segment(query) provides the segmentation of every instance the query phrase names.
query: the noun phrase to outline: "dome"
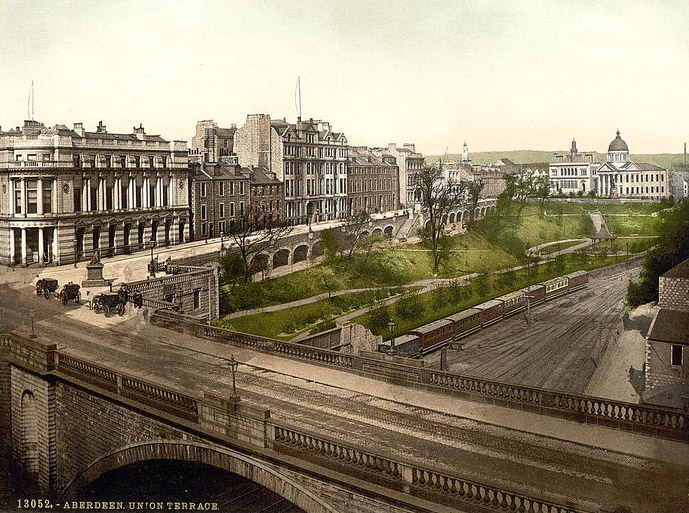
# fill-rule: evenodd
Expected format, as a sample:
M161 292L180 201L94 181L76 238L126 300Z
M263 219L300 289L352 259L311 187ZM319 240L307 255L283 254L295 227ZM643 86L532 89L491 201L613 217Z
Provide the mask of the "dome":
M616 133L616 138L609 144L608 152L619 151L629 151L626 142L620 137L620 133L619 129Z

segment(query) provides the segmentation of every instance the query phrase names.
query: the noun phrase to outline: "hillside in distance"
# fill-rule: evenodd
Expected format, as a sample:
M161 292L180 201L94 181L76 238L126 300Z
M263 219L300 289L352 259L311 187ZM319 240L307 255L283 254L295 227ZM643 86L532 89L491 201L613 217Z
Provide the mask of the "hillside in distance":
M552 161L554 153L567 153L569 150L542 151L536 150L508 150L506 151L478 152L470 152L469 156L473 164L484 165L494 164L498 160L502 158L507 158L517 164L538 163L548 163ZM632 154L631 159L635 162L644 162L653 164L668 169L672 169L676 166L681 166L683 157L682 153L674 154L663 153L661 154ZM426 161L430 163L434 163L445 156L441 155L426 155ZM593 152L596 159L601 163L606 161L607 156L605 153ZM449 161L456 161L460 159L461 155L457 153L448 153L446 159Z

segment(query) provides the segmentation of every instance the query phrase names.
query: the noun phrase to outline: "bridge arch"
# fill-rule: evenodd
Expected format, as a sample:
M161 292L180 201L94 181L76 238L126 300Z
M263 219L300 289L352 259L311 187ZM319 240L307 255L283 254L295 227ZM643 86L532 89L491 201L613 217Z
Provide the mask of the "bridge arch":
M390 238L392 238L394 233L394 229L393 225L388 225L383 230L385 237Z
M315 241L312 246L311 249L311 254L312 258L320 257L323 253L320 241Z
M451 212L449 216L449 223L451 224L455 223L455 213L453 212Z
M295 263L306 260L308 257L309 252L309 248L308 244L303 244L296 246L293 252L293 262Z
M291 251L287 248L281 248L273 254L272 260L273 268L281 267L290 263Z
M376 227L378 228L373 229L372 234L373 235L383 235L383 231L380 227Z
M308 513L345 513L312 492L309 488L277 470L250 457L226 448L203 443L184 440L158 440L133 443L110 452L93 462L70 482L60 496L60 502L71 500L87 485L109 472L131 464L154 460L165 460L188 461L200 463L231 472L254 482L278 494Z

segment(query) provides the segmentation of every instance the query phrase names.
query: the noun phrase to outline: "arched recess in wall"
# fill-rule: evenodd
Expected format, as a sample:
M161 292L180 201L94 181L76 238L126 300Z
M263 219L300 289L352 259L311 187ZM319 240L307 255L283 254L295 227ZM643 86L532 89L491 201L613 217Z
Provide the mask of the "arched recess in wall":
M131 444L117 449L106 454L94 461L70 482L60 496L59 502L71 500L87 485L110 471L135 463L153 460L168 460L189 461L200 463L231 472L259 484L283 497L308 513L345 513L317 495L306 486L270 467L247 456L223 447L213 446L204 443L181 440L158 440Z
M38 473L39 469L38 444L38 421L37 402L33 392L26 390L22 393L20 407L20 435L21 463L25 471L33 474Z

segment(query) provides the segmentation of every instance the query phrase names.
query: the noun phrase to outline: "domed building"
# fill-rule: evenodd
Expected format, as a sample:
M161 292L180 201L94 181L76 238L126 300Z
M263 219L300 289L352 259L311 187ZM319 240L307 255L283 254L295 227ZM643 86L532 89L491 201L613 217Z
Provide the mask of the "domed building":
M628 144L621 138L619 129L608 147L607 160L597 171L597 195L613 198L636 198L656 201L670 196L670 171L649 163L636 163L631 160Z

